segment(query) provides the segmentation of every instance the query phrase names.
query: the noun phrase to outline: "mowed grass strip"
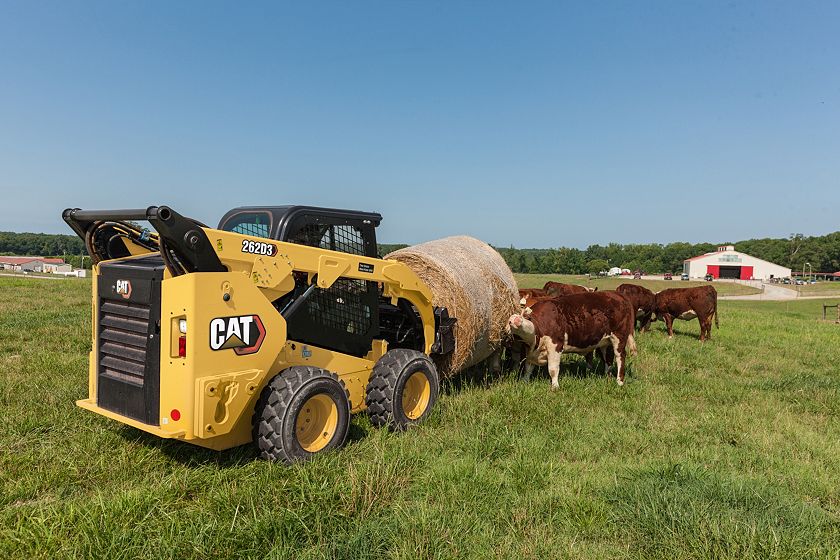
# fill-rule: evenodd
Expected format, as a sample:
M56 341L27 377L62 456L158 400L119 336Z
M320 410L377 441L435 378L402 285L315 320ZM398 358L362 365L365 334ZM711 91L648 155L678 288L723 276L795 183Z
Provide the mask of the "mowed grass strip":
M492 380L464 380L447 386L431 421L402 435L372 429L364 414L355 417L346 449L291 468L259 461L248 446L220 453L153 437L74 407L74 400L86 396L90 321L90 281L48 281L0 279L0 504L0 558L510 558L836 558L840 550L840 382L836 359L840 327L817 320L822 308L819 299L792 303L720 302L721 327L705 345L699 343L697 322L677 322L674 340L667 340L660 325L638 337L639 355L631 360L628 386L621 388L603 374L589 374L577 357L564 358L560 391L551 393L545 372L526 384L509 373Z
M840 281L821 281L815 284L796 285L786 284L779 284L779 286L796 292L803 296L840 296Z
M601 290L612 290L621 284L626 283L638 284L656 292L668 288L681 288L692 287L710 284L704 281L681 281L677 275L672 281L642 279L636 280L632 277L588 277L584 275L538 274L514 273L515 278L520 288L542 288L547 281L552 281L580 285ZM761 293L760 289L747 285L734 282L712 282L719 295L751 295Z

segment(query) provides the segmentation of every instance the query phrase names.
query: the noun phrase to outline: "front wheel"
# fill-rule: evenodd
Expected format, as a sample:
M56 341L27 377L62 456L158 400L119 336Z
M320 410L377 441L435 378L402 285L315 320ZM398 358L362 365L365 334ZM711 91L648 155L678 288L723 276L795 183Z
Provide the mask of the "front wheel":
M350 405L348 392L342 381L333 373L319 368L304 366L293 366L274 377L263 390L256 406L253 421L253 436L261 458L289 463L311 458L316 454L341 447L346 442L350 420Z
M375 365L366 389L366 402L371 422L378 427L387 426L391 429L401 431L411 425L421 422L430 412L438 398L439 390L439 378L435 365L428 356L418 351L406 349L394 349L385 353Z

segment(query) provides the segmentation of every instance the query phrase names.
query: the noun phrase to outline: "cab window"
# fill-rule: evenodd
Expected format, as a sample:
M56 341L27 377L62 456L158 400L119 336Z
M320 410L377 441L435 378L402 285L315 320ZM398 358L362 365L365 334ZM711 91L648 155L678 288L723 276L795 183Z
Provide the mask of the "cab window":
M271 229L271 222L270 215L265 212L243 212L234 215L227 219L221 228L223 230L245 235L269 238Z

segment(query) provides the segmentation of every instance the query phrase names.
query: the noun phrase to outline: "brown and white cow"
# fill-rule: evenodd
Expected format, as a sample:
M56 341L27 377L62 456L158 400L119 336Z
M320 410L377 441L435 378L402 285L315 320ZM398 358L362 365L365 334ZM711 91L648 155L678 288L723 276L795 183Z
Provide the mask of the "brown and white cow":
M654 310L655 300L655 294L650 290L636 284L625 283L618 286L615 290L629 299L635 310L635 316L637 327L640 331L649 331Z
M719 329L717 309L717 293L714 287L708 285L690 288L669 288L655 294L655 302L654 311L657 320L663 320L666 324L669 338L673 337L673 319L689 320L697 318L700 324L700 340L704 341L711 338L711 321L714 316L715 326Z
M593 290L583 286L550 281L549 281L544 284L543 290L546 294L557 297L581 293L586 293L592 291L597 291L597 287Z
M561 355L565 352L587 355L599 348L606 361L606 348L612 349L615 357L618 385L624 385L627 351L635 356L636 350L634 335L634 312L628 300L616 292L592 292L537 301L527 315L513 314L508 321L508 330L514 339L524 344L526 355L526 379L529 379L534 365L548 365L553 391L559 387L558 380Z

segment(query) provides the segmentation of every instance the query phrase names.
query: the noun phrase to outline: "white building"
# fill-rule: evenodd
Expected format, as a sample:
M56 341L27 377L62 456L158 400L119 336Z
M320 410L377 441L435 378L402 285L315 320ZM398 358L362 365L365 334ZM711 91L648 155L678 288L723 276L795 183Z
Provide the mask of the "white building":
M723 278L749 280L754 279L768 280L772 278L783 278L791 276L791 269L736 251L733 245L719 246L717 251L685 260L683 266L683 273L687 274L692 278L703 278L706 274L710 274L715 278Z
M65 263L63 259L57 258L49 258L33 256L0 256L0 269L18 272L28 272L63 273L72 271L72 266Z
M72 272L72 265L62 262L46 262L47 260L46 258L41 270L46 273L51 273L62 274Z

